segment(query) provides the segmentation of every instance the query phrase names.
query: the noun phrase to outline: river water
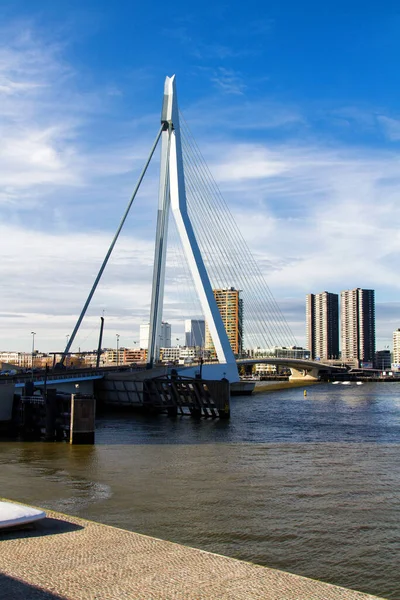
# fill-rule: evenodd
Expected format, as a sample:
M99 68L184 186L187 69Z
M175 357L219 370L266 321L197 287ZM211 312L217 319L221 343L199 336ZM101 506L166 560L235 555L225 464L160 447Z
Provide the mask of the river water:
M87 518L165 539L394 599L400 599L400 383L371 383L360 386L323 384L308 388L306 398L300 388L233 398L231 421L207 420L196 421L187 416L169 420L165 415L153 418L130 414L104 415L98 418L95 446L72 446L62 443L0 442L0 496Z

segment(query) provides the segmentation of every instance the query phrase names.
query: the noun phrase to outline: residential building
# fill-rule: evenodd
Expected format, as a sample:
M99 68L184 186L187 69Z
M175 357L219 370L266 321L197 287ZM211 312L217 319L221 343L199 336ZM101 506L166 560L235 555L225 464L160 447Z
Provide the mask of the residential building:
M124 348L124 353L123 358L124 364L128 364L141 362L145 362L147 358L147 349L128 348Z
M187 347L204 347L205 343L205 323L204 319L188 319L184 321L185 331L185 341L184 345Z
M213 290L215 299L233 352L237 356L242 354L243 346L243 301L240 297L240 291L232 287L225 289L217 289ZM206 322L205 333L205 348L215 355L215 351L210 332Z
M354 359L358 361L360 367L372 366L375 355L375 294L374 290L368 290L358 288L351 290L341 291L341 357L343 361Z
M20 353L18 352L13 352L4 351L0 352L0 362L4 362L5 364L9 364L17 366L19 366L19 359ZM32 360L32 354L31 356L31 362Z
M32 368L32 353L24 352L4 351L0 351L0 362L17 366L21 368ZM34 355L35 357L37 353L35 351Z
M336 294L325 291L317 294L308 294L306 297L306 308L307 348L310 353L310 358L319 360L336 359L339 355L339 309L338 294Z
M97 351L92 351L90 352L84 352L82 355L85 365L85 367L91 368L96 366L97 360ZM100 354L100 357L99 366L103 366L104 364L104 359L102 354Z
M393 332L393 361L392 368L396 370L396 371L400 370L400 329L397 329L397 330Z
M160 348L160 361L167 364L170 363L178 364L182 364L193 363L198 364L201 358L205 359L204 355L204 351L199 346L195 347L188 347L177 346L169 348Z
M166 322L162 322L161 325L160 338L158 346L161 347L167 348L171 347L171 325ZM140 348L148 350L149 335L150 323L145 323L140 325L140 337L139 335L140 343Z
M201 358L205 359L204 353L202 350L201 346L195 346L193 347L181 347L180 352L179 359L180 363L198 363Z
M180 353L180 347L176 346L174 347L161 347L160 350L160 361L164 363L176 363L179 361Z
M315 357L315 336L314 332L315 328L315 294L307 294L306 297L306 348L310 351L310 356L313 360Z
M124 364L124 356L125 348L119 348L117 353L117 350L113 348L106 348L103 353L104 361L105 366L118 366Z

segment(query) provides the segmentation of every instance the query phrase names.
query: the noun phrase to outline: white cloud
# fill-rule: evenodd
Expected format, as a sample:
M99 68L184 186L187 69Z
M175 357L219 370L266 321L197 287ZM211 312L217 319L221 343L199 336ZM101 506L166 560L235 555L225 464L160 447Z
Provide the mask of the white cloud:
M278 159L276 155L268 150L265 146L259 145L243 144L233 149L229 149L224 155L224 162L217 163L213 168L213 173L216 179L221 182L229 181L230 182L242 181L250 179L263 179L276 176L287 171L287 167L282 158Z
M1 145L0 150L0 201L2 205L0 278L5 284L1 292L1 348L29 349L29 331L37 330L42 349L51 350L70 332L99 267L135 181L132 170L141 166L152 141L147 114L140 121L148 129L133 141L128 138L135 126L129 119L116 117L114 102L119 97L118 88L79 90L79 75L64 60L61 45L45 43L27 32L0 50ZM297 134L308 124L297 108L280 106L265 100L252 102L241 95L245 88L240 74L219 69L211 74L229 94L240 94L240 103L219 104L207 98L188 108L189 124L204 137L197 140L249 246L260 260L264 276L301 341L303 323L300 309L305 293L312 291L339 291L348 287L377 287L377 302L395 302L399 292L398 271L400 202L399 156L390 152L325 143L321 135L316 143ZM96 345L98 317L105 307L108 328L131 340L140 322L148 317L158 176L154 171L142 190L142 199L117 247L87 316L79 343ZM178 327L183 318L183 279L179 287L177 275L168 281L166 295L167 317ZM380 116L381 123L395 140L397 121ZM156 132L158 116L151 119ZM389 322L383 308L382 321ZM104 124L109 130L101 136ZM392 313L390 323L396 323Z
M388 138L392 141L396 141L400 140L400 120L387 117L388 116L378 116L378 120L382 126Z
M271 131L275 129L279 131L280 138L288 130L294 127L305 126L305 119L297 107L287 105L283 105L266 97L260 97L258 93L255 98L249 98L245 95L237 94L230 95L229 101L221 102L221 95L213 96L207 96L199 99L193 104L186 108L184 116L187 120L192 131L200 131L210 135L215 138L226 136L227 132L231 134L233 138L237 138L237 132L248 131L252 137L255 133ZM201 75L214 76L215 72L207 68L198 68ZM202 142L202 148L208 146L206 137ZM247 81L247 86L251 89L254 84L252 81Z
M2 133L2 141L0 149L0 201L14 199L15 190L48 183L74 183L76 176L69 167L74 154L74 147L69 143L74 124L66 115L62 120L57 104L57 88L69 78L71 72L58 57L58 48L34 41L27 30L10 39L11 34L3 29L2 34L3 44L0 48L0 98L1 102L0 125Z
M217 87L221 91L227 94L242 95L247 87L245 83L241 74L230 69L219 67L214 70L211 80Z
M19 342L15 329L33 329L40 334L43 349L50 350L47 340L57 337L61 344L65 334L70 332L90 290L111 240L105 233L55 233L30 230L20 227L1 225L0 238L2 242L2 260L0 266L0 278L5 283L0 290L0 305L2 309L1 346L10 347ZM119 327L132 329L148 314L151 282L151 267L153 260L153 242L139 237L122 236L118 241L88 312L89 321L84 323L83 331L106 309L108 322L116 321L118 317L126 322ZM21 339L28 339L26 330Z
M278 267L267 271L267 279L273 290L297 290L302 293L330 288L337 291L346 287L380 287L389 295L396 294L400 286L396 273L397 265L387 261L387 255L398 255L400 248L398 225L400 218L400 180L397 155L388 152L341 149L334 151L316 147L278 146L268 152L259 145L238 145L235 149L230 145L227 151L229 159L216 165L215 172L225 195L230 197L236 219L241 225L241 230L255 252L269 261L276 261ZM218 154L224 154L219 147Z
M127 173L143 162L146 154L146 144L150 145L152 140L142 141L148 136L136 134L133 141L128 136L136 125L132 123L125 123L126 135L121 135L118 121L113 114L107 112L118 97L118 90L113 86L89 90L85 88L79 75L63 58L64 45L45 41L28 28L22 28L23 33L16 34L14 29L2 31L0 50L0 99L1 103L0 122L1 137L0 156L0 205L14 205L17 209L37 207L51 192L56 198L62 188L81 188L101 179ZM112 120L117 133L107 134L108 118Z

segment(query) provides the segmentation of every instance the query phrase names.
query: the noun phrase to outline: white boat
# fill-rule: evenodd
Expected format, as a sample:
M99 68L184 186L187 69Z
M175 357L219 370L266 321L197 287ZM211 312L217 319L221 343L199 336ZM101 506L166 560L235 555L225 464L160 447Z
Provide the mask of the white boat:
M359 381L357 381L356 384L359 385L363 385L363 382Z
M342 381L342 383L341 381L342 385L349 385L352 383L349 381Z
M230 385L230 391L231 395L251 395L256 385L256 381L242 380L238 381L240 382L232 382Z
M21 526L32 523L45 518L46 514L45 512L25 505L13 503L12 502L0 501L0 529Z
M332 384L335 385L339 384L339 381L333 381Z

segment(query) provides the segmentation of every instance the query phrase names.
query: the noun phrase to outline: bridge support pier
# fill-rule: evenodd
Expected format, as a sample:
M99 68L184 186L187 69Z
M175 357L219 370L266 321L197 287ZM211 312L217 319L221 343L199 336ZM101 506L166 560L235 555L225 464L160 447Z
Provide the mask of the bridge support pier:
M300 381L304 381L305 382L310 381L314 382L319 381L320 377L319 376L319 369L315 368L302 368L304 369L297 368L290 366L291 374L288 380L294 382Z

